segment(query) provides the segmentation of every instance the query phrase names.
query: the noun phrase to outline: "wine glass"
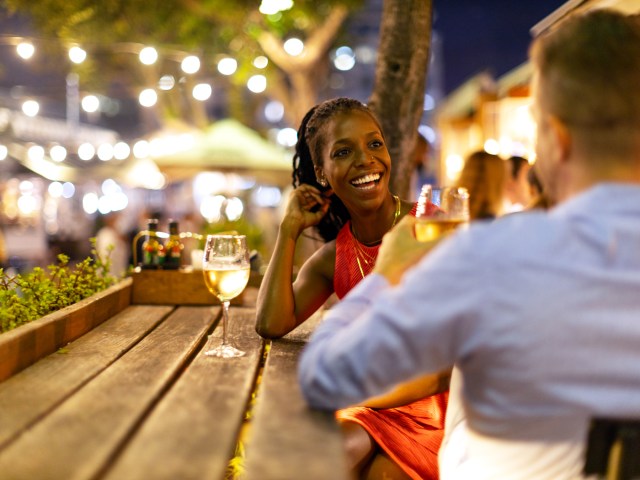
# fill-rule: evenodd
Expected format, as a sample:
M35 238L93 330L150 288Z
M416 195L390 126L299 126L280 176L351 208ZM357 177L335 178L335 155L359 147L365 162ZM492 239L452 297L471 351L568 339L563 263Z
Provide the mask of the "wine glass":
M444 234L457 228L469 222L469 194L466 188L458 187L450 187L434 188L431 184L427 184L422 187L417 207L416 214L417 221L415 227L416 239L422 242L432 241Z
M205 244L202 265L205 283L210 292L222 302L223 326L222 344L204 353L207 355L228 358L243 356L245 353L228 343L227 336L230 300L241 294L248 282L250 274L250 260L245 235L238 235L220 234L218 235L208 235Z

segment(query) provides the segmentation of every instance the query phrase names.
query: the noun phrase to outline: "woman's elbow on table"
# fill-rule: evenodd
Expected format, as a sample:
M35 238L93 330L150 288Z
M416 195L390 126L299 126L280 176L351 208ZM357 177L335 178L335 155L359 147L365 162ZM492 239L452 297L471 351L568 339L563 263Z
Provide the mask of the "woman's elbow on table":
M265 339L277 339L289 333L281 329L275 327L267 322L262 321L259 315L258 315L255 326L255 330L257 334L261 337Z

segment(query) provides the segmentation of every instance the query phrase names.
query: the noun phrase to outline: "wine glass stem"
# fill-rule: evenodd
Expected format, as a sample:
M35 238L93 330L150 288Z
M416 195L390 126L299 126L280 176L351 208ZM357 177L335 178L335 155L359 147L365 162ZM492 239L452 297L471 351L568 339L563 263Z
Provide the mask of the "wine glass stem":
M224 301L223 303L222 301L223 313L223 317L222 319L223 323L222 328L223 326L223 332L222 345L227 345L227 335L228 323L229 313L228 313L230 302L228 301Z

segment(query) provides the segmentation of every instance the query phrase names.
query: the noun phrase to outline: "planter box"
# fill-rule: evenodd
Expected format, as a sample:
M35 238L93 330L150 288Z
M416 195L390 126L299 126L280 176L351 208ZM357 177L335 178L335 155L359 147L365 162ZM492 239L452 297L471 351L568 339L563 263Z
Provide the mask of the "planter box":
M132 280L128 278L105 290L74 304L0 335L0 381L2 381L62 347L86 333L109 318L123 310L131 303Z
M132 273L133 283L131 304L166 305L209 305L220 304L219 300L207 289L201 270L184 270L137 270ZM241 305L243 301L243 293L230 301L231 305Z

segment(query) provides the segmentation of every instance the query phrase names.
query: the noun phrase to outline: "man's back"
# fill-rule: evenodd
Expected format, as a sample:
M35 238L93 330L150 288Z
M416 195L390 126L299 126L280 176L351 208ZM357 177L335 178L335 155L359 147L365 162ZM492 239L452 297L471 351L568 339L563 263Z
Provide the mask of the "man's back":
M487 303L479 307L473 318L462 319L465 331L474 331L460 343L458 350L465 353L458 361L468 378L465 392L479 404L472 415L475 428L500 436L530 439L537 433L529 427L523 432L517 424L520 417L528 423L537 417L572 416L583 418L586 413L640 415L640 290L640 187L599 187L570 201L549 214L520 214L522 218L512 217L470 239L476 257L472 262L484 262L487 270L477 288L488 289ZM509 425L498 426L494 420L508 417ZM563 429L559 427L555 435L562 437ZM552 421L549 428L556 431Z
M640 213L640 188L623 186L600 186L576 198L550 213L525 213L505 218L489 228L482 228L459 241L467 251L459 266L473 265L466 282L475 283L487 301L474 312L467 312L455 329L466 333L458 338L458 365L463 373L467 421L472 431L467 437L467 469L488 472L487 478L495 478L514 466L528 478L554 478L549 469L575 468L585 442L589 418L594 415L640 417L640 314ZM451 399L449 415L455 416L456 400ZM448 449L460 449L455 437ZM437 312L423 315L425 323ZM438 271L428 267L432 275ZM487 273L481 272L483 262Z

